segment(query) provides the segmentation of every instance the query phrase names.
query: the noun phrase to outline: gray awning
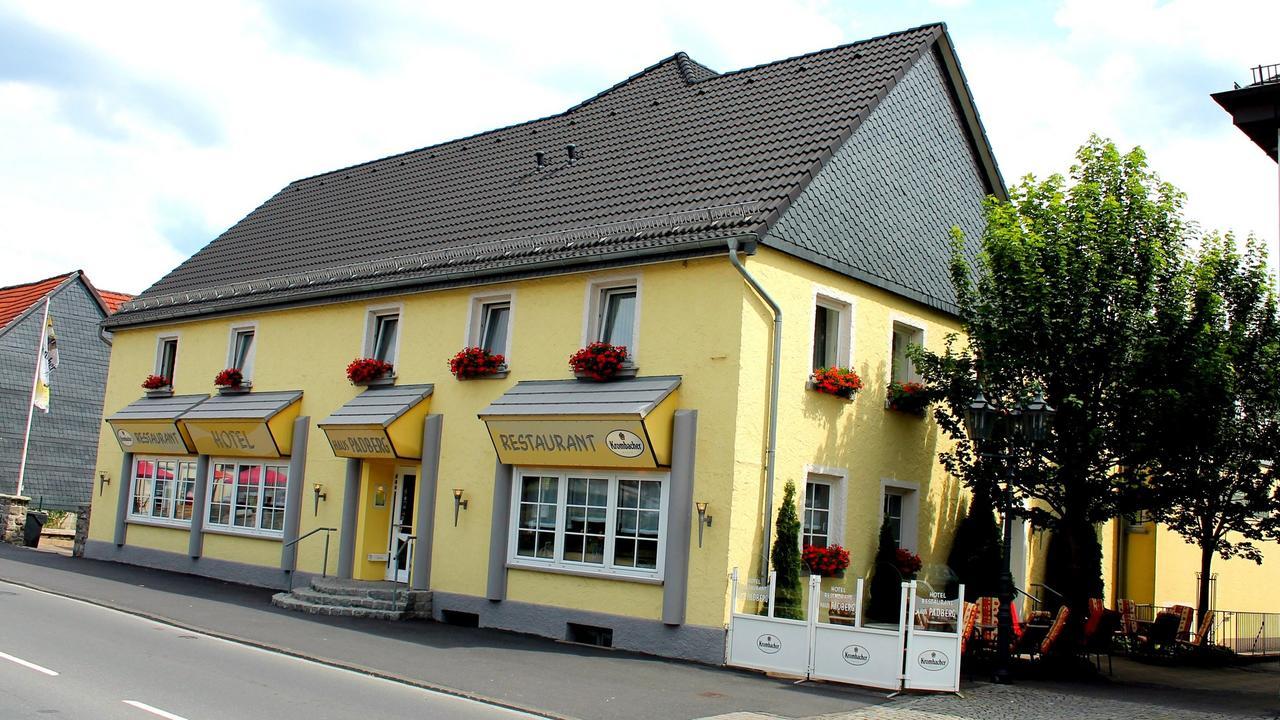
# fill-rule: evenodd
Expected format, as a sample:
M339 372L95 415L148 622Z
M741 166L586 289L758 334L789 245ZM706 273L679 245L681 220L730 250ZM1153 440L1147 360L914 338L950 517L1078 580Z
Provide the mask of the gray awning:
M333 427L386 427L432 394L434 385L430 384L370 387L342 406L318 424L320 428Z
M302 391L281 391L279 392L252 392L214 396L183 414L181 420L186 421L229 420L268 420L300 399L303 395Z
M129 404L105 420L109 422L123 422L163 420L172 422L202 402L208 400L209 396L205 394L195 394L156 398L144 397Z
M681 382L681 376L657 376L615 380L602 383L575 380L521 381L478 414L480 418L507 416L548 416L581 415L585 416L626 415L645 417L678 388Z

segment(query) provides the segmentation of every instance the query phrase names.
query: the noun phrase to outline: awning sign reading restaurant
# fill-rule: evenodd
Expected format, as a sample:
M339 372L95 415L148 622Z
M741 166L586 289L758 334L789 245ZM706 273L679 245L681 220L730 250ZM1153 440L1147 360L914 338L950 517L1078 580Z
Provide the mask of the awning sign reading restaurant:
M176 424L172 422L125 422L115 421L111 423L116 438L123 451L142 454L165 454L184 455L190 451L184 438Z
M486 424L498 455L503 463L521 465L607 467L632 468L657 468L658 464L642 420L531 419L489 419Z

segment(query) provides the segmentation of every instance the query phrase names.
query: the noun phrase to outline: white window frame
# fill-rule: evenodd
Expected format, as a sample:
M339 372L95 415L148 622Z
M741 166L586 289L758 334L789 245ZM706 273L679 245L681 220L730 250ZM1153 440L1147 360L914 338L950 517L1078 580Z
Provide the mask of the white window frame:
M156 348L154 364L154 375L167 377L172 385L175 379L177 364L177 354L181 347L180 333L167 333L156 336ZM163 375L164 350L165 346L169 342L173 342L175 345L173 368L171 375Z
M853 323L855 300L853 296L835 289L823 286L814 286L811 310L809 320L808 341L810 364L814 355L814 338L817 310L820 306L837 312L837 336L835 365L845 368L851 367L854 344L854 327Z
M807 487L811 482L826 484L831 486L828 522L828 546L835 544L848 548L845 538L845 520L847 504L848 471L846 469L816 465L805 465L803 469L805 484L797 498L797 507L800 520L800 548L804 548L804 520L807 501Z
M254 336L243 367L237 368L241 371L244 384L251 384L253 376L257 350L260 343L257 321L234 323L229 329L226 368L235 367L236 340L240 333L250 330Z
M529 467L515 467L513 471L512 489L509 507L510 515L507 561L509 567L621 579L660 581L664 579L670 492L670 473L608 469ZM656 568L652 570L613 565L616 534L617 490L619 480L660 481L662 486L659 513L658 542L656 553ZM571 477L609 478L608 499L604 553L605 564L599 565L563 560L568 480ZM521 490L521 478L526 475L557 478L557 509L553 560L517 555Z
M583 347L599 339L601 331L600 322L604 296L607 291L634 287L636 295L633 323L633 335L630 343L625 345L628 351L627 365L636 365L640 346L640 334L643 300L643 288L641 275L631 275L597 279L590 282L587 287L581 344Z
M887 349L889 357L886 366L886 386L891 382L900 379L893 376L893 355L894 337L900 327L912 331L919 339L919 343L912 343L927 347L927 333L924 322L918 318L901 314L893 313L890 318ZM914 365L907 360L909 367L905 378L901 379L902 382L921 382L922 379Z
M194 473L197 462L197 456L177 455L168 456L162 455L134 456L127 488L129 494L128 513L127 518L130 523L156 525L170 527L189 528L191 523L190 518L183 519L172 516L177 504L177 490L182 463L189 463ZM150 483L150 493L148 501L149 512L144 514L136 512L135 505L137 495L138 465L142 462L154 463L175 462L174 495L169 499L171 516L167 517L152 515L150 510L154 508L155 494L155 474L146 481ZM192 490L199 483L193 475ZM193 515L195 505L193 497Z
M508 323L506 340L503 347L497 351L510 363L512 342L514 332L516 311L515 292L511 291L479 293L470 296L470 309L464 341L465 347L478 347L482 344L486 308L491 305L503 303L508 305Z
M266 492L266 472L268 467L284 467L288 473L290 463L288 458L264 458L210 457L206 491L203 530L212 533L274 539L281 539L283 535L283 522L280 530L265 529L261 528ZM252 528L234 525L236 507L235 486L233 481L232 494L228 523L224 524L213 521L215 478L216 469L218 464L231 464L236 466L235 475L238 475L240 467L257 465L262 468L259 481L258 501L256 507L256 527ZM287 502L288 486L287 481L284 490L286 504L282 509L283 515L287 520L290 509Z
M882 479L878 505L878 518L877 531L883 524L885 517L884 508L886 495L892 494L902 496L901 540L899 546L918 554L920 489L918 483L904 481L893 479Z
M362 352L361 357L368 358L373 357L377 338L378 318L396 315L398 322L395 342L392 348L390 362L393 366L397 364L401 340L404 329L404 320L403 305L399 303L366 307L365 316L364 335L362 341Z

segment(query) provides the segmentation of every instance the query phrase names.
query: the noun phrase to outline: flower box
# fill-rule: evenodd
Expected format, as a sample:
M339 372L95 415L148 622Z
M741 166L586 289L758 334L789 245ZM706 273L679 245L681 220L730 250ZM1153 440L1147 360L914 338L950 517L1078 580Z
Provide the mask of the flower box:
M595 342L575 352L569 359L569 365L577 379L598 382L604 382L620 377L634 377L638 369L628 361L627 347L602 342Z
M245 383L241 370L237 368L226 368L218 373L214 379L214 384L218 389L220 395L242 394L248 392L251 388L251 383Z
M893 381L889 383L886 396L886 407L891 410L912 415L923 416L928 406L932 401L932 396L922 383Z
M393 385L395 380L393 364L374 358L358 358L349 363L346 369L346 374L352 385L364 387L380 385Z
M459 380L482 379L496 379L508 377L509 372L504 355L491 353L481 347L466 347L449 360L450 372Z
M145 396L152 399L173 397L174 392L171 386L167 386L159 388L149 388L145 389Z
M862 381L855 371L849 368L832 367L815 370L806 384L806 388L823 394L828 394L848 400L852 400L863 385Z
M845 570L849 565L849 552L839 545L832 545L825 547L810 546L806 545L803 549L802 556L803 562L810 572L825 577L842 577Z

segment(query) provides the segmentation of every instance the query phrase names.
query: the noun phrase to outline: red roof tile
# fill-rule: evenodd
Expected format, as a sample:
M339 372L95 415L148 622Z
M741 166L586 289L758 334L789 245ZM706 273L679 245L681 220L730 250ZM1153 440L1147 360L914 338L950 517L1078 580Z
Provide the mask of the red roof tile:
M106 306L109 314L115 313L118 308L122 303L132 299L133 296L129 294L102 290L98 290L99 295Z
M42 300L49 293L70 277L73 273L68 273L30 283L0 288L0 329L6 326L30 307Z

